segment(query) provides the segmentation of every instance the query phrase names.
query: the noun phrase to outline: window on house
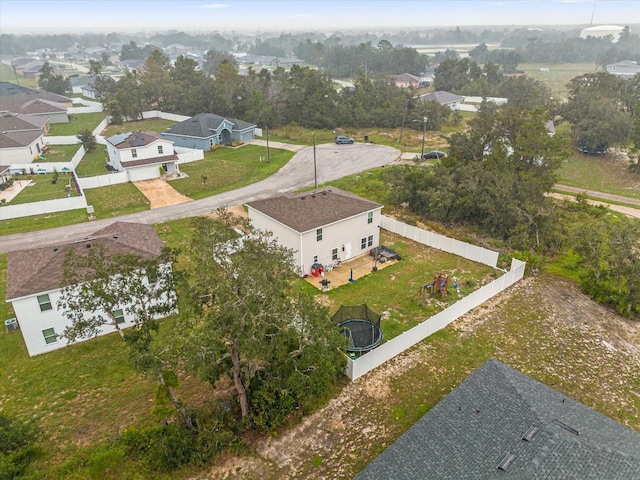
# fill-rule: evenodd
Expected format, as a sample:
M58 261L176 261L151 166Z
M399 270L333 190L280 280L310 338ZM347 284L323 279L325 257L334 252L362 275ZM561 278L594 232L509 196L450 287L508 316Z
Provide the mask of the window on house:
M137 158L138 154L137 156L137 150L135 149L133 149L131 150L132 158Z
M367 223L369 224L373 223L373 212L368 212Z
M361 240L361 249L366 249L367 243L367 239L368 238L364 237Z
M323 238L323 233L322 228L320 228L316 230L316 239L317 241L321 241Z
M370 247L373 245L373 235L369 235L371 236L368 236L367 241L367 246Z
M338 249L336 248L335 247L332 251L332 260L334 261L338 259Z
M125 322L124 313L122 309L118 309L113 311L113 315L115 320L117 324L120 324Z
M58 339L53 328L49 328L42 331L46 344L56 343Z
M158 154L163 154L163 146L159 145L158 148Z
M313 260L314 265L316 263L318 263L318 256L316 255L314 255Z
M52 309L52 305L48 294L43 294L45 295L39 295L37 298L40 308L41 311L44 311Z

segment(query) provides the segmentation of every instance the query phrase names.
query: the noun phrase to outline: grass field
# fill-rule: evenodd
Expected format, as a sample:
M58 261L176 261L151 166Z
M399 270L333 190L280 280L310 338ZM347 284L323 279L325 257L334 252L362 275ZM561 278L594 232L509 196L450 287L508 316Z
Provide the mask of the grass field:
M10 66L4 63L0 62L0 81L14 83L27 87L32 88L38 88L38 83L36 79L30 78L26 78L22 76L16 76L16 74Z
M179 169L189 177L171 180L170 185L180 193L194 199L198 199L251 184L263 179L276 172L292 158L294 152L270 148L270 163L266 163L266 148L253 145L246 145L235 149L229 148L223 148L210 152L205 152L205 159L181 165Z
M85 154L75 169L76 173L79 177L88 177L110 173L106 168L106 163L105 159L107 155L105 146L101 145L97 145L96 149L93 152Z
M70 196L80 196L74 189L68 189L69 179L68 174L60 173L56 184L52 184L53 174L28 175L31 177L31 184L22 189L19 194L9 202L1 205L15 205L48 200L61 199ZM24 182L28 181L27 177L17 176L15 181Z
M121 184L85 190L85 194L88 206L93 204L96 218L110 218L149 209L149 201L131 182Z
M563 163L559 171L558 183L570 186L634 198L640 198L640 175L634 173L629 170L629 163L624 156L611 152L603 156L597 156L587 155L576 152Z
M557 98L568 98L568 91L566 87L567 83L572 79L583 74L596 72L596 65L589 63L581 63L571 64L566 63L562 64L519 64L518 68L527 72L530 77L547 85L550 89L553 96ZM548 69L548 71L541 71L540 68Z
M46 159L46 162L70 162L74 155L79 151L80 145L78 144L73 144L71 145L49 145L47 152L43 154Z
M49 134L51 136L76 136L80 131L87 130L92 131L106 118L106 113L99 112L101 113L94 113L76 114L70 115L70 121L67 123L59 123L51 124Z

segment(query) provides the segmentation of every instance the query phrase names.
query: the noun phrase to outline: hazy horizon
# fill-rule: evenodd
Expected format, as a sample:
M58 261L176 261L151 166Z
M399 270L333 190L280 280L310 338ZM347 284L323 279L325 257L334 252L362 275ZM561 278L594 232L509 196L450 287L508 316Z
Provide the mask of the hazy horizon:
M4 34L145 32L149 33L176 30L190 33L220 31L256 32L383 29L414 29L439 27L502 26L589 26L593 17L593 25L640 25L640 0L498 0L494 1L476 0L415 0L385 1L381 0L271 1L240 0L215 2L200 0L173 1L159 0L105 1L72 0L56 1L0 0L0 33Z

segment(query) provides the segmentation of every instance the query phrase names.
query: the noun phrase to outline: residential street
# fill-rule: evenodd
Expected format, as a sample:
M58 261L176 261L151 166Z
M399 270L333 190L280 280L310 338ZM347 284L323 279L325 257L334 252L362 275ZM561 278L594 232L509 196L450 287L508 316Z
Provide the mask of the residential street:
M0 253L28 249L70 241L84 237L116 221L127 221L153 224L175 219L206 214L220 207L232 206L275 195L279 193L291 192L314 185L314 156L312 147L304 147L279 171L270 177L259 182L235 190L199 200L138 212L124 216L98 220L51 229L0 237ZM391 164L399 159L401 151L387 146L357 143L352 145L321 144L316 147L317 178L320 184L370 169ZM275 149L278 145L270 141L270 145Z

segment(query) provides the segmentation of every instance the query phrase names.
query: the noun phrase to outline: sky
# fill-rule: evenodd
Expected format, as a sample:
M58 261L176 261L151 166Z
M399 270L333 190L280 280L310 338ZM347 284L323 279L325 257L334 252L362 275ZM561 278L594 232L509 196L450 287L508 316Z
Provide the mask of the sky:
M276 32L321 30L376 29L386 28L407 29L418 27L488 25L529 25L541 27L555 25L589 25L593 15L593 25L625 25L640 24L640 0L340 0L265 0L261 1L251 0L66 0L62 1L0 0L0 33L56 33L153 32L175 30L191 33L211 31Z

